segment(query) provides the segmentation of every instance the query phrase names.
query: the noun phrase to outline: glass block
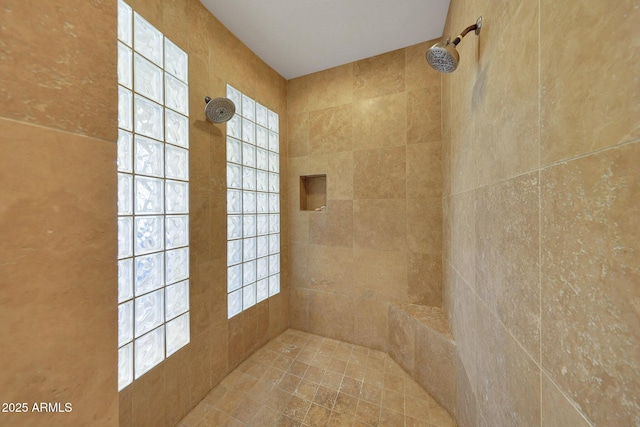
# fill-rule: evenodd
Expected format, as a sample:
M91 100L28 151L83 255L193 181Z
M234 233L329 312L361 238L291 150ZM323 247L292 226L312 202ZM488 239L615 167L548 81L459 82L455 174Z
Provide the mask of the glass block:
M242 115L242 95L240 91L229 85L227 85L227 97L234 102L234 103L236 107L236 115Z
M268 112L268 129L274 132L278 132L279 130L279 124L278 120L279 120L278 114L270 110Z
M125 172L133 172L132 165L133 152L132 139L132 134L119 128L118 132L117 153L117 161L118 171Z
M251 144L255 145L256 141L255 129L255 125L253 122L243 118L242 123L242 140Z
M232 241L227 241L227 265L229 266L241 263L242 261L242 240L236 240Z
M251 191L244 191L243 194L243 211L245 214L249 213L255 213L256 211L256 193Z
M271 254L275 254L280 252L280 234L272 234L270 235L269 236L269 253Z
M246 286L256 281L256 261L251 261L243 263L243 286Z
M135 341L135 378L138 378L160 363L164 359L165 341L164 327L162 326L143 336Z
M188 148L189 144L189 123L188 118L180 114L174 112L168 109L165 109L165 136L166 142L183 147Z
M133 318L133 301L129 301L118 306L118 345L119 347L133 340L133 327L134 323Z
M164 38L164 66L165 70L184 82L188 84L188 55L181 49L167 38Z
M272 172L278 173L279 171L279 156L277 153L271 152L269 154L269 171Z
M166 324L166 356L168 357L183 347L190 342L190 330L189 313L187 313Z
M227 163L227 187L232 188L242 188L242 167L238 165Z
M164 322L164 294L163 290L158 290L135 299L135 336L136 338L153 329Z
M242 215L229 215L227 218L227 240L232 240L242 238Z
M269 217L269 233L279 233L280 231L280 215L278 214L270 214Z
M279 174L275 173L269 173L269 192L276 193L280 192L279 191Z
M231 137L227 137L226 152L227 157L227 161L230 162L240 164L242 163L242 143L238 140Z
M134 68L135 72L134 85L135 92L143 95L160 104L163 104L163 71L158 67L138 54L134 54Z
M160 179L135 176L135 183L134 195L135 199L135 214L159 214L164 213L164 181Z
M256 172L256 187L257 191L265 192L268 191L268 173L264 171L258 170Z
M132 298L133 296L133 261L132 257L127 259L118 261L118 302L120 303Z
M166 180L165 186L166 188L166 213L188 213L189 209L189 184L185 182Z
M257 252L257 257L264 257L268 255L269 253L269 243L268 236L259 236L256 238Z
M133 215L133 179L132 175L126 174L118 173L118 215Z
M267 108L262 105L258 103L256 103L256 118L255 120L257 124L263 127L268 127L268 112Z
M171 178L183 180L188 180L189 176L189 159L187 150L169 145L166 145L165 150L165 175L167 178Z
M118 38L131 47L133 37L132 22L133 12L130 6L121 0L118 0Z
M122 217L118 219L118 259L129 257L133 255L133 222L131 217Z
M242 264L239 264L228 268L227 279L227 292L231 292L242 287Z
M269 255L269 274L272 275L280 272L280 256L279 254Z
M264 257L260 258L258 258L256 262L257 274L257 280L260 280L265 278L269 276L269 271L268 258Z
M256 170L252 168L247 167L243 167L242 171L243 175L242 184L243 182L243 189L248 190L256 190Z
M239 289L229 294L228 295L228 317L229 319L240 313L242 310L242 289Z
M164 177L164 144L160 142L137 135L135 137L135 142L134 169L136 174L148 175L159 177Z
M269 278L269 296L277 295L280 291L280 274L275 274L277 275L271 276Z
M241 214L242 210L243 192L238 190L227 190L227 213L234 213Z
M118 350L118 391L120 391L133 382L133 342L123 347Z
M267 150L261 148L257 148L256 153L256 167L259 169L264 170L268 170L269 159Z
M252 260L256 258L256 238L248 238L243 240L243 261L247 261Z
M141 255L162 250L164 249L164 216L137 216L135 219L135 225L134 229L135 235L135 255Z
M170 108L178 112L188 116L188 86L179 80L168 74L165 74L165 105Z
M247 286L243 288L243 310L246 310L251 307L255 305L256 301L256 287L255 283Z
M189 217L186 215L177 215L173 216L165 216L166 250L188 245L189 243Z
M135 289L135 295L138 296L160 288L164 285L164 253L157 253L150 255L136 257L134 261L135 271L135 281L134 285Z
M273 132L269 132L269 146L268 148L270 151L278 153L279 151L279 136L277 133Z
M132 93L127 89L118 85L118 126L123 129L131 131L132 129Z
M244 215L243 218L243 237L254 237L256 234L256 216L254 215Z
M118 83L128 88L128 89L132 89L132 50L122 43L118 41L118 52L117 67Z
M189 276L189 248L181 248L166 252L166 283L168 284L187 279Z
M134 116L135 128L135 132L158 140L162 140L164 131L163 108L159 105L136 94L134 100L135 105Z
M255 101L247 96L243 94L242 97L242 116L254 122L255 122Z
M268 215L258 215L257 218L257 234L260 235L264 235L268 234L269 230L269 219Z
M156 64L161 67L163 66L163 34L159 31L137 13L134 11L134 49Z
M166 287L165 292L165 319L169 320L189 310L189 281L187 280Z
M271 193L273 194L269 194L269 212L274 213L279 213L280 211L280 195L276 193L276 194Z
M257 283L257 301L258 303L268 298L269 294L269 280L267 279L262 279L264 280L259 280Z
M256 167L256 147L247 143L243 143L243 148L242 155L243 165L251 167Z
M267 129L260 126L256 126L256 145L259 147L266 149L268 148L268 131Z
M242 134L242 118L236 113L227 123L227 135L241 140Z
M259 213L267 213L268 211L268 194L264 193L257 193L257 206L256 211Z

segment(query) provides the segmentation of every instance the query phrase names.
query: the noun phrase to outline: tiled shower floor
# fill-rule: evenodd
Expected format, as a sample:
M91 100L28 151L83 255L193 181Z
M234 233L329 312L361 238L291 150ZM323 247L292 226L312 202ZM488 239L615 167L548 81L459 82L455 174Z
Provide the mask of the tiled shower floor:
M298 331L289 329L260 349L233 371L200 402L180 423L180 427L262 426L368 426L447 427L456 425L450 415L385 353Z

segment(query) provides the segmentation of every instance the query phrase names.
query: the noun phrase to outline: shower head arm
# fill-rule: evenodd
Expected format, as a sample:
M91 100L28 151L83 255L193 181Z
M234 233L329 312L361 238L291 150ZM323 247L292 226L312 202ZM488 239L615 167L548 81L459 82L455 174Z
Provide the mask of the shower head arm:
M470 31L475 30L475 34L478 35L482 26L482 17L479 17L476 22L476 23L470 26L465 29L453 40L452 44L455 46L460 43L463 37L467 35Z

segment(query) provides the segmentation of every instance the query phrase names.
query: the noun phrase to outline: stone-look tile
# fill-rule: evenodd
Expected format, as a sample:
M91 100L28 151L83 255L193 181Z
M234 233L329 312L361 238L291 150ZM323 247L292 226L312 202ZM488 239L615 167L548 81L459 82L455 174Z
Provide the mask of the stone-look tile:
M2 11L0 37L3 41L3 59L0 63L0 116L111 141L116 141L117 133L116 37L116 2L90 3L77 1L56 1L36 5L30 2L12 1L5 4Z
M314 245L309 245L309 283L308 287L313 289L339 293L351 293L354 275L353 268L353 251L351 248L333 247Z
M442 268L442 258L441 254L433 254L409 253L407 260L407 291L408 302L424 305L437 307L441 307L443 298L442 291L442 279L443 275Z
M408 198L433 198L442 196L443 171L442 166L442 147L440 142L433 143L427 143L411 144L406 146L406 194Z
M354 189L353 175L354 165L352 152L342 152L326 155L319 155L309 156L307 168L305 174L309 175L324 174L327 176L327 200L348 200L353 199Z
M439 39L419 43L405 48L405 85L407 91L429 87L439 87L441 84L442 74L430 67L425 58L426 53L429 47L439 41Z
M388 303L385 301L379 301L367 295L354 298L354 343L360 345L366 346L375 350L386 351L387 343L387 321ZM347 370L346 375L350 375ZM356 371L358 369L352 368Z
M309 217L309 243L313 245L318 245L348 247L353 247L353 202L348 200L328 200L326 210L318 212L310 212Z
M122 427L133 427L133 386L129 385L119 392L119 403L118 408L119 410L117 419L118 421L118 425Z
M353 149L368 149L392 146L405 146L407 139L407 95L404 91L390 95L386 95L376 98L359 101L353 104L352 114L353 138Z
M407 143L411 144L435 141L441 141L442 137L441 130L441 87L438 85L407 92Z
M443 78L442 87L442 107L442 163L443 181L442 190L442 194L448 196L452 193L451 189L452 181L452 167L451 163L452 155L451 132L451 100L450 91L451 80Z
M405 147L393 147L371 150L355 151L353 155L354 165L354 199L403 199L406 195L406 154Z
M542 374L542 396L541 427L561 427L565 426L590 427L591 425L569 400L568 400L546 374Z
M189 200L189 216L190 224L189 234L190 262L196 265L207 262L211 259L210 254L210 238L211 234L210 225L210 218L211 214L209 200L208 196L201 197L191 194Z
M304 112L308 112L308 103L310 90L311 84L312 86L313 75L308 75L292 79L287 81L286 85L287 99L287 111L288 115L300 113Z
M184 50L188 46L189 38L188 2L177 0L168 0L161 6L163 7L162 20L162 27L164 31L164 35ZM135 2L129 2L130 5L135 5ZM147 16L145 13L143 16ZM146 2L150 3L154 2Z
M413 373L416 366L416 322L407 313L400 309L395 305L391 304L389 306L388 323L388 348L389 354L406 372Z
M402 301L406 299L407 263L407 255L405 252L393 251L384 251L356 248L353 252L353 285L359 293L367 294L372 291L373 295L379 300L386 301Z
M476 135L475 159L479 185L484 185L537 169L539 164L538 156L539 146L539 77L536 71L539 63L538 53L539 43L538 37L534 36L538 33L539 2L527 1L519 4L499 5L495 3L489 3L490 13L494 18L487 32L483 32L479 65L481 70L474 93L475 108L479 111L475 123ZM515 52L507 52L500 47L514 42L523 48Z
M210 334L211 350L210 358L211 386L217 385L224 377L228 372L228 324L226 321L226 313L225 315L225 322L219 323L211 327ZM196 403L192 398L192 404Z
M477 404L473 385L468 376L464 365L458 355L456 358L456 387L457 397L456 410L457 408L456 419L459 427L475 427L477 423L476 418Z
M169 426L177 425L182 418L187 414L192 407L190 388L190 347L186 347L172 355L164 362L165 368L165 381L164 385L165 401L171 403L165 407L165 424Z
M305 156L309 154L310 150L309 143L309 113L299 113L297 114L289 114L287 122L288 157L294 157Z
M407 251L407 244L405 235L406 225L406 208L404 200L354 200L354 247L391 251Z
M289 246L291 250L290 269L289 267L290 283L293 288L303 287L307 287L309 282L308 244L291 243Z
M429 199L406 199L407 213L407 243L409 251L420 253L440 253L442 246L442 203L441 198L433 198Z
M640 113L640 105L637 101L637 95L640 91L640 81L636 78L640 72L640 63L635 56L630 57L628 49L616 42L622 34L631 46L636 46L640 39L635 24L640 18L640 10L634 2L618 2L614 5L609 5L593 0L565 5L546 0L541 3L540 33L541 111L541 165L548 165L556 161L584 154L606 147L640 138L640 129L637 118ZM575 27L565 31L560 27L568 18L577 20L593 30L579 37ZM573 42L556 47L554 42L560 34ZM611 76L611 79L597 79L592 76ZM606 60L602 60L601 52L607 52Z
M165 364L163 362L133 382L133 426L158 426L165 425L165 414L167 402L164 390L165 376Z
M73 412L60 419L58 414L2 414L3 423L18 425L31 422L60 425L64 423L87 424L97 420L105 426L118 418L117 372L117 311L116 300L117 267L115 262L117 250L115 144L95 139L0 118L0 179L3 184L0 214L0 253L3 259L1 267L0 334L12 345L6 345L0 356L4 368L0 380L4 402L52 401L51 390L56 390L56 400L73 403Z
M308 99L308 110L312 111L349 104L353 102L353 72L354 64L350 63L312 74L310 77L312 82L309 88Z
M209 362L212 349L211 334L210 328L198 335L192 335L190 345L189 355L191 359L189 363L191 367L190 372L190 383L191 391L190 391L192 402L198 402L204 397L211 388L211 366Z
M640 272L636 256L640 248L640 233L637 222L640 212L637 201L640 191L637 166L640 161L640 144L633 143L546 169L541 173L542 263L542 365L567 396L575 401L595 424L634 424L640 417L640 396L636 392L640 386L640 363L637 350L640 336L636 302L640 296Z
M312 291L310 294L309 311L310 332L331 338L343 340L349 342L353 341L354 326L353 297L325 292Z
M479 296L496 315L535 361L539 359L540 339L540 324L539 229L538 206L539 206L538 171L476 190L476 258L475 262L476 268L475 288Z
M352 146L352 128L351 123L352 119L351 108L351 104L309 112L308 123L309 147L311 154L321 154L338 152L351 150Z
M405 54L404 49L400 49L358 61L353 64L353 92L355 100L360 100L378 97L385 95L398 93L405 91L405 65L404 58Z
M480 304L477 315L479 340L478 341L477 392L478 403L488 424L492 426L503 425L540 425L540 372L538 367L521 347L504 328L492 313ZM499 349L499 357L495 354Z
M475 226L475 191L452 195L450 204L451 214L451 261L453 265L467 283L473 288L475 281L475 261L476 257L475 252L476 247Z
M293 328L305 331L309 331L309 301L310 299L309 290L305 289L294 289L291 290L290 297L290 311L291 317L290 321Z
M474 388L477 383L476 377L479 334L477 316L477 306L480 302L470 288L456 271L449 264L448 268L449 274L448 282L451 292L454 296L450 309L451 323L451 328L456 344L457 354L465 368L466 374Z

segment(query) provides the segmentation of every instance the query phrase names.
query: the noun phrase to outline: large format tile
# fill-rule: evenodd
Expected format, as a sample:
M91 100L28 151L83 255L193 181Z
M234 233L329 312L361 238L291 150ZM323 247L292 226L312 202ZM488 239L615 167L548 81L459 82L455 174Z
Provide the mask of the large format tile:
M403 49L393 51L355 62L353 66L353 92L355 100L367 99L405 91L405 53Z
M590 427L591 425L578 411L561 392L553 382L549 378L546 374L542 374L542 392L541 427L563 427L567 426L582 427Z
M354 172L353 176L354 186L354 199L404 199L406 195L406 154L405 147L392 147L379 149L356 151L353 154Z
M351 104L336 107L313 111L309 113L309 143L310 153L315 154L319 154L346 151L350 151L352 147L352 128L351 123L352 119L351 108Z
M404 200L356 200L354 203L354 247L393 251L406 251L407 245L405 233L406 221L406 208Z
M407 139L407 94L402 92L354 102L352 107L353 145L353 149L369 149L394 146L405 146Z

